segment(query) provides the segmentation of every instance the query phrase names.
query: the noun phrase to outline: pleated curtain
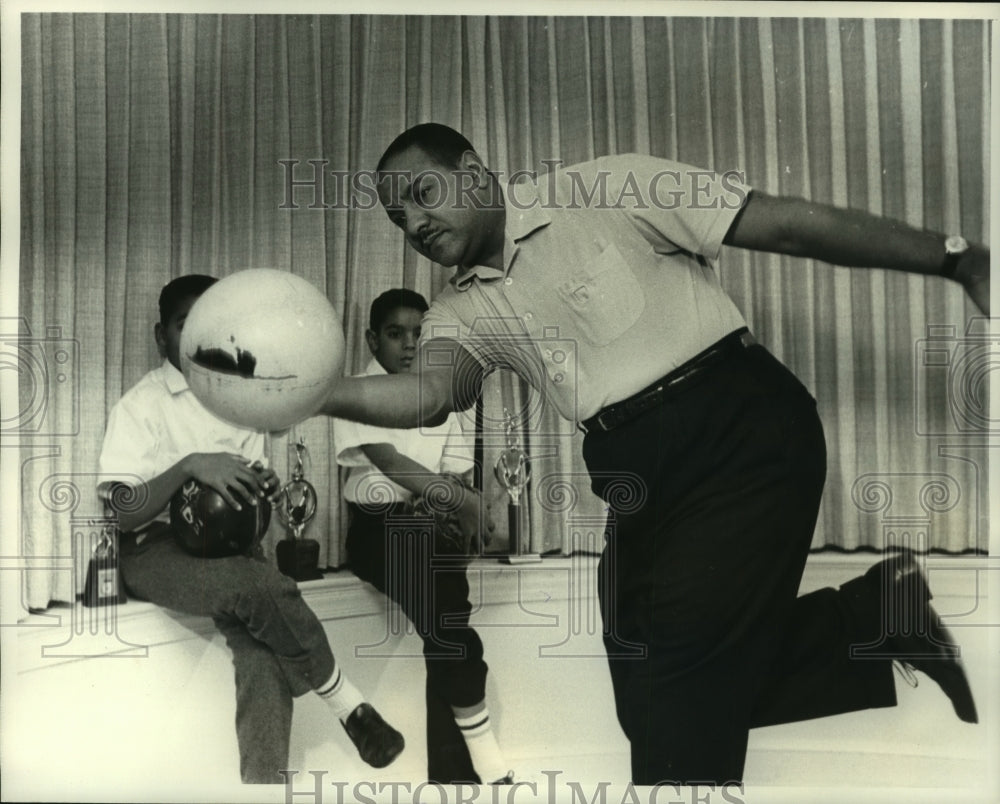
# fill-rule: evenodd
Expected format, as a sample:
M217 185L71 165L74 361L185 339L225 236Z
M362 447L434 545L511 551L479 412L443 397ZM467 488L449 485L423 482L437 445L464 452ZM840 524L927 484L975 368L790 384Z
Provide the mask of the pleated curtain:
M73 598L86 568L77 535L104 514L94 491L96 464L108 410L158 360L152 335L158 291L171 278L194 271L223 276L246 267L274 267L301 275L327 293L345 324L348 372L361 371L369 358L363 337L370 301L389 286L410 287L433 299L450 275L409 250L363 186L352 191L350 176L373 168L388 141L408 125L433 119L461 129L499 172L543 171L609 153L644 152L718 170L737 169L754 188L873 212L986 243L989 220L989 27L982 21L850 19L23 14L22 18L20 323L20 412L4 435L20 439L21 555L39 559L28 578L26 606ZM818 399L829 443L829 480L813 547L880 548L887 539L913 536L921 547L953 552L985 549L989 341L975 338L974 310L958 286L940 279L836 268L807 261L726 249L717 269L759 339L793 369ZM533 550L559 553L600 549L604 505L590 494L575 427L530 404L532 393L508 375L490 377L479 419L487 422L482 475L489 499L503 503L491 469L504 408L526 412L516 432L535 457L533 483L524 500ZM321 542L321 565L343 566L345 522L330 422L314 418L271 442L275 467L287 478L289 439L305 438L321 506L307 533ZM76 572L46 559L76 555ZM271 551L284 532L274 523L265 544ZM323 196L308 182L323 177Z

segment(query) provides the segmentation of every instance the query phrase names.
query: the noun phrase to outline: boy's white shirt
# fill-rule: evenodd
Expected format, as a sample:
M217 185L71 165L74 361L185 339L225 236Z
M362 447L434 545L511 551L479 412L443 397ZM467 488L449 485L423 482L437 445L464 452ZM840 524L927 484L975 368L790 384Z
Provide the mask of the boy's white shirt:
M400 453L436 474L447 472L462 474L473 468L473 439L463 431L458 416L454 413L440 426L411 429L394 429L371 426L341 419L334 419L334 439L337 463L347 469L344 485L344 496L348 501L379 505L394 502L410 502L414 496L411 492L389 479L368 459L360 447L371 444L390 444ZM386 375L385 369L373 357L362 376Z
M161 366L149 372L117 401L110 414L99 462L98 492L105 498L110 484L120 481L132 485L155 478L190 453L225 452L239 454L249 462L258 461L268 466L264 433L229 423L210 412L191 391L183 374L165 359ZM168 508L164 508L153 520L169 521Z

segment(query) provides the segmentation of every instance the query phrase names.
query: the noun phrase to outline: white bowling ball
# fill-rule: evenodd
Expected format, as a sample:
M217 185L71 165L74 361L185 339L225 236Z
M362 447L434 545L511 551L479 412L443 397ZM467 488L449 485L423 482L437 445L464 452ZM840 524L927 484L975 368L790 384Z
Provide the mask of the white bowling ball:
M195 395L213 413L233 423L262 430L282 430L315 414L343 372L344 340L340 320L326 296L306 280L284 271L269 269L248 269L229 275L211 286L193 305L183 326L180 348L181 369Z

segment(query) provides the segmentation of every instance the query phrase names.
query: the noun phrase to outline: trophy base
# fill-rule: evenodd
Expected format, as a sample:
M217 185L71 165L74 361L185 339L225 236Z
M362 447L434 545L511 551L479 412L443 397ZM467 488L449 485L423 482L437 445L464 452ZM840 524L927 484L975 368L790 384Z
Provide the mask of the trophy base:
M500 558L500 562L506 564L514 565L532 563L540 563L542 559L539 554L531 553L526 554L504 556Z
M127 600L121 575L116 559L102 559L96 558L91 558L88 568L82 600L82 604L87 607L93 607L124 604Z
M280 572L296 581L306 581L323 579L323 574L318 570L319 554L319 545L317 541L310 539L304 539L290 540L286 539L278 543L276 547L277 564Z

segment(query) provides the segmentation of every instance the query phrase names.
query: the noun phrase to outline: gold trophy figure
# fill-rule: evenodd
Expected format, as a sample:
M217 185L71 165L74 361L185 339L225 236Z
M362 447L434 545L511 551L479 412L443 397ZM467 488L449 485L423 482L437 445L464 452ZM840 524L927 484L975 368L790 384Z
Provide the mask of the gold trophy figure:
M319 556L319 544L316 540L303 538L302 534L307 524L314 518L317 508L317 494L314 487L305 477L304 467L307 453L303 438L299 439L294 445L296 456L292 477L276 495L276 506L279 518L289 532L289 536L277 545L276 550L278 567L281 572L297 581L316 580L323 577L318 568Z
M542 560L539 555L531 551L530 546L524 543L520 500L522 493L530 480L531 472L530 462L527 454L519 445L519 439L517 433L517 418L505 409L506 427L506 448L502 450L494 466L494 473L501 486L506 490L508 497L508 518L509 554L503 560L509 564L535 562Z

